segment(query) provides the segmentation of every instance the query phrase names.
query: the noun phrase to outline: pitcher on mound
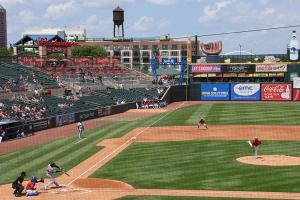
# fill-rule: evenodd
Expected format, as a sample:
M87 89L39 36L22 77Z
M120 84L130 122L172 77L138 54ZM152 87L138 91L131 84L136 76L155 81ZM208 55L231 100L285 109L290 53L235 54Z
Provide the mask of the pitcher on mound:
M204 126L207 130L208 128L208 127L204 118L202 117L201 117L198 122L198 128L199 130L200 126Z

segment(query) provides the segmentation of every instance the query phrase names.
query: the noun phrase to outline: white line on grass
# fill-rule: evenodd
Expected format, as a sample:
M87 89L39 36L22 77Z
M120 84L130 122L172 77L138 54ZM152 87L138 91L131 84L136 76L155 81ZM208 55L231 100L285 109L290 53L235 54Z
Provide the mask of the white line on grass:
M77 144L81 142L87 138L82 138L84 139L81 139L78 141L73 144Z
M179 108L180 108L186 103L184 102L180 104L180 105L170 112L167 112L166 114L159 118L150 125L147 127L146 127L139 132L134 136L129 139L122 144L109 154L97 162L85 171L82 173L77 177L68 183L66 186L69 186L74 182L80 178L89 171L95 167L100 163L104 161L104 160L108 158L124 146L132 140L137 137L151 127L164 118L172 113Z

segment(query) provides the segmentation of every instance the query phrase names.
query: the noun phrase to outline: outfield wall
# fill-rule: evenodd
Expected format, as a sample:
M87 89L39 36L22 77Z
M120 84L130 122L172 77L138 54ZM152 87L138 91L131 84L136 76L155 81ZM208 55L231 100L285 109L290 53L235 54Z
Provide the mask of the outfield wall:
M196 101L258 101L300 101L300 89L294 88L292 82L287 82L285 83L213 83L191 84L190 87L190 93L189 100Z

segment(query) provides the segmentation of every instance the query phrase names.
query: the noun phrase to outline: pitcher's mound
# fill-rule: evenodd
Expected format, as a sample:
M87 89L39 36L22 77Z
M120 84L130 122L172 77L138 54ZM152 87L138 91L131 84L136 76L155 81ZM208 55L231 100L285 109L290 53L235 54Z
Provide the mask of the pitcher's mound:
M295 157L284 155L261 155L256 158L252 156L248 156L237 158L237 161L248 164L257 165L279 166L293 166L300 165L300 157Z
M134 189L131 185L118 181L105 179L91 178L86 178L84 179L80 179L76 180L73 184L78 187L84 188L88 188L92 189L96 188L99 189Z

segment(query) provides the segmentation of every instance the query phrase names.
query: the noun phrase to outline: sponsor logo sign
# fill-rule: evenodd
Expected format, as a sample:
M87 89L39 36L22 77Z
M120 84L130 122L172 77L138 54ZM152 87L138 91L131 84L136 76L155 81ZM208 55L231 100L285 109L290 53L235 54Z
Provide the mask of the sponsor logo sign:
M261 92L262 100L279 100L284 101L291 100L292 98L292 85L290 84L262 84L261 88Z
M65 114L58 116L57 117L56 122L57 126L59 126L67 124L74 123L75 121L75 114L73 113L69 113L71 114Z
M279 64L275 65L256 65L256 72L287 72L287 65L285 64Z
M243 84L232 84L231 87L231 100L260 100L260 84L247 84L241 83Z
M229 100L229 84L201 84L201 100Z
M162 58L162 62L159 64L166 65L177 65L182 63L176 61L176 59L172 58Z
M34 131L36 131L46 129L48 128L49 120L47 119L43 119L41 120L33 121L32 123L32 127Z
M191 68L191 73L220 73L221 71L221 66L211 65L193 65Z
M243 66L239 65L234 65L230 66L222 66L222 72L227 73L253 73L254 71L254 67L255 69L254 65L247 65Z

